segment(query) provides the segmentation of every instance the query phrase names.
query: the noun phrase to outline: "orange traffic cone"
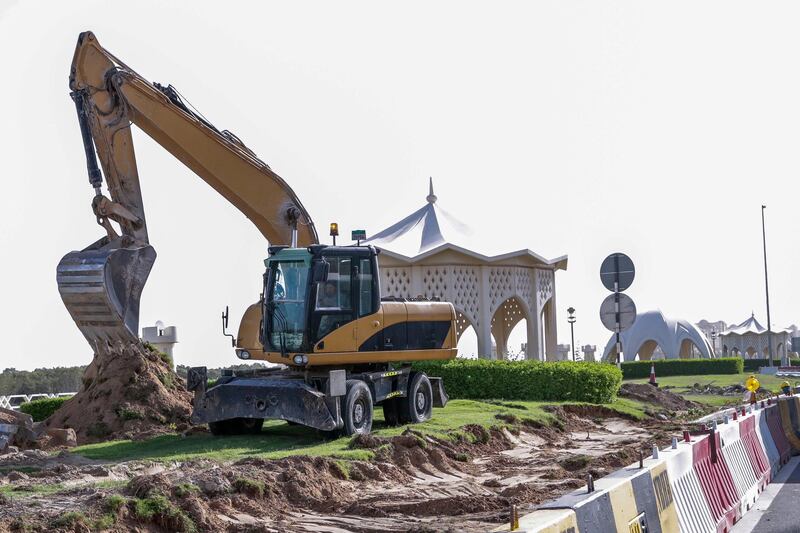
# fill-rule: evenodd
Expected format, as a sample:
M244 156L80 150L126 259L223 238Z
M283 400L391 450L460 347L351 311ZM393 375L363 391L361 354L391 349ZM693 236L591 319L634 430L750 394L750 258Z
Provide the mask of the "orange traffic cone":
M658 387L658 384L656 380L656 377L654 364L651 364L651 368L649 380L649 384L653 386Z

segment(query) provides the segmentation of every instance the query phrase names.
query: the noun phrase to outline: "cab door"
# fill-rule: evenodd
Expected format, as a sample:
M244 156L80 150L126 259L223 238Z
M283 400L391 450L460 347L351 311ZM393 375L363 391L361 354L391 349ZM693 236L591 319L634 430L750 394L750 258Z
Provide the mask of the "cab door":
M313 309L310 327L315 353L337 353L357 351L356 320L357 308L355 271L357 259L349 256L338 255L326 257L330 267L327 281L317 283L313 291Z
M383 339L382 335L384 316L380 303L379 288L377 281L377 272L374 266L374 257L362 257L357 259L354 278L354 284L356 291L357 314L356 327L357 347L356 351L375 351L383 349Z

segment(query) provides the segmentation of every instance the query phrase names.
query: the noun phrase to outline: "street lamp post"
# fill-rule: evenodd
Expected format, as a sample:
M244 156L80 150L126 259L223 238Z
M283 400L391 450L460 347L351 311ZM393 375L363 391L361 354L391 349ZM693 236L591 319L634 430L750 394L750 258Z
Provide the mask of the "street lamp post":
M718 335L718 334L715 329L716 328L712 328L710 335L711 335L712 343L712 349L714 353L714 355L718 355L716 349L716 342Z
M761 207L762 229L762 237L764 261L765 287L766 300L767 320L768 344L768 366L772 368L773 364L772 336L769 297L767 261L766 241L765 232L765 216L764 212L767 206L763 205Z
M568 319L571 329L571 349L573 361L576 361L576 357L574 335L574 324L576 321L575 315L574 317L575 309L572 307L568 307L567 311L569 315Z

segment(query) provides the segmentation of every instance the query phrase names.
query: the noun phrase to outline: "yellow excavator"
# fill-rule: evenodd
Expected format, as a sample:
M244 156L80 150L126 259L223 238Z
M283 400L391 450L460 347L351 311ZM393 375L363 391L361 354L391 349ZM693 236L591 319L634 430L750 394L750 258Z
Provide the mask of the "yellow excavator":
M374 405L381 405L388 424L421 422L431 417L432 407L446 405L447 397L441 380L413 370L408 362L456 357L456 314L450 302L381 300L377 255L380 251L371 246L329 246L320 244L313 221L291 188L230 131L218 129L189 105L173 86L149 82L101 46L90 31L79 35L69 79L83 141L90 185L95 190L91 209L106 235L85 249L66 254L56 269L60 295L71 316L96 353L137 342L140 296L157 254L149 241L130 125L135 124L245 214L270 243L260 299L246 310L232 344L241 360L263 360L276 365L247 372L228 372L209 388L206 367L190 368L186 386L194 392L193 422L208 423L213 434L258 433L265 419L281 419L326 431L348 434L370 433ZM227 336L228 312L223 313L223 332ZM103 173L109 194L103 195Z

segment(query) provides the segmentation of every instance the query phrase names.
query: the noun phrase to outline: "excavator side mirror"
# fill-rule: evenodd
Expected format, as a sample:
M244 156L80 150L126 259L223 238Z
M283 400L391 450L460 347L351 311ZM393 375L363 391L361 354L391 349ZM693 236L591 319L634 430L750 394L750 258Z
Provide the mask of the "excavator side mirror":
M316 261L312 264L312 283L321 283L327 281L330 268L330 264L324 259Z
M227 333L229 313L229 309L227 305L224 311L221 316L222 322L222 331L223 335L231 338L232 347L235 347L235 342L236 340L234 335Z

